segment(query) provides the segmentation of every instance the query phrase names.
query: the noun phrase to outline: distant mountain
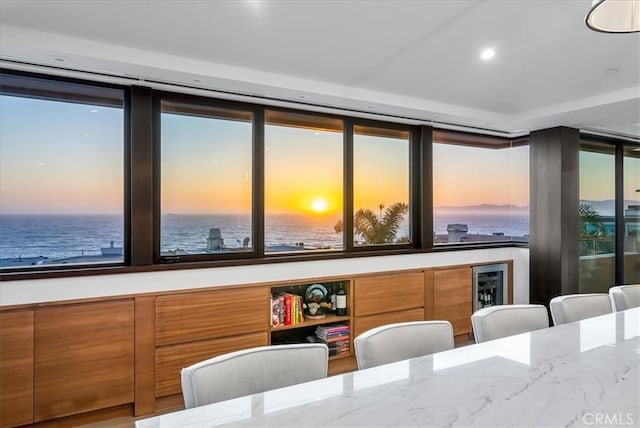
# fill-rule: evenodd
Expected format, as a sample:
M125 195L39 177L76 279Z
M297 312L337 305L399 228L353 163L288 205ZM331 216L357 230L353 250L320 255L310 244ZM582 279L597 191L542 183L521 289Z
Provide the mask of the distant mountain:
M580 203L586 204L590 206L597 211L599 215L604 216L614 216L615 210L615 201L612 199L605 200L598 201L590 200L580 200ZM640 205L640 203L636 200L625 200L624 203L625 208L629 205Z
M442 213L456 213L460 212L469 213L490 214L494 213L495 214L508 212L520 214L525 214L529 212L529 206L519 206L506 204L504 205L481 204L479 205L455 206L436 206L435 211Z

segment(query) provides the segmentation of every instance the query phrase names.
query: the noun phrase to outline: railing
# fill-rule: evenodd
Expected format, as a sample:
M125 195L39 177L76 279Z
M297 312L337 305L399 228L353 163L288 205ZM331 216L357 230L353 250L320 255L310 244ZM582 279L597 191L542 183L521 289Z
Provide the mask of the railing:
M606 255L613 256L615 253L615 238L609 237L603 238L581 238L579 242L579 257ZM626 237L624 243L624 252L627 253L636 254L640 253L640 237L635 237Z

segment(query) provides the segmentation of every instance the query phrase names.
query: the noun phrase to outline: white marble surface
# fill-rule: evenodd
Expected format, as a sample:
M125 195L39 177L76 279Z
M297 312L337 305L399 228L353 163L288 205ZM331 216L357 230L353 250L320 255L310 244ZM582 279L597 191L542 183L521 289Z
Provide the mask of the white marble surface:
M211 427L224 426L281 427L432 427L561 427L584 426L640 426L640 380L638 366L640 359L640 307L626 311L550 328L338 376L138 421L136 427Z

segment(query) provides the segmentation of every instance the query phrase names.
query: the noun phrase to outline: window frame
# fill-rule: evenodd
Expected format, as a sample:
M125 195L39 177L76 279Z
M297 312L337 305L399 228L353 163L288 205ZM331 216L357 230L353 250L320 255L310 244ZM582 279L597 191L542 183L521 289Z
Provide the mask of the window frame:
M420 135L421 131L419 127L396 123L383 122L375 120L353 118L347 122L349 127L349 138L345 138L345 214L343 221L345 237L345 251L357 253L369 253L379 251L421 249L420 230L419 226L421 217L421 203L415 203L421 193L422 183L419 172L415 173L420 164ZM354 245L353 219L355 212L354 201L355 193L354 162L355 158L354 147L355 126L369 128L388 129L392 131L407 132L409 136L408 145L408 157L407 161L409 177L408 186L408 199L407 203L409 207L407 218L409 222L409 243L395 243L372 245Z
M92 80L5 69L0 69L0 75L37 78L54 83L69 83L123 90L124 138L124 261L112 264L88 265L81 264L19 269L0 269L0 280L14 280L65 277L233 266L248 266L261 264L408 254L504 247L527 247L528 244L507 241L471 243L453 246L433 246L433 209L432 150L433 134L439 130L429 125L410 124L411 118L388 116L389 121L367 118L369 113L342 109L340 114L321 112L324 106L297 101L287 102L300 107L283 107L278 100L267 100L262 104L220 98L225 94L195 95L184 87L182 92L135 85L114 84L111 76L95 74L90 76ZM253 113L252 210L252 251L228 254L196 254L185 256L160 256L160 121L162 100L249 111ZM344 249L318 252L292 253L264 253L264 134L266 109L338 119L343 121L343 203ZM353 138L355 126L361 126L409 132L409 221L410 243L401 244L353 246ZM467 133L482 138L487 135Z
M430 148L431 151L434 144L445 144L457 146L483 148L490 149L493 145L497 149L508 149L530 145L530 141L529 136L513 137L504 137L470 133L472 132L452 130L434 128ZM511 235L509 240L458 242L435 243L432 236L431 247L434 251L441 250L447 251L459 248L465 249L478 248L489 246L494 247L505 246L528 247L530 242L516 241ZM435 207L432 199L430 205L431 216L431 230L434 230ZM431 155L429 168L433 168L433 155ZM429 184L433 190L434 183L432 175ZM529 187L531 190L531 174L529 171Z
M74 85L107 90L120 91L122 95L121 103L123 118L122 124L123 134L122 142L123 166L123 204L122 208L123 224L123 257L121 262L85 263L40 265L36 268L32 267L0 268L0 280L58 276L62 272L76 271L93 272L125 267L131 265L131 214L130 191L131 185L130 166L131 138L130 134L131 96L131 88L126 86L100 82L89 81L80 79L12 70L0 68L0 95L6 95L78 104L115 107L116 103L110 103L107 98L85 94L80 91L76 95L63 90L65 85ZM37 81L43 87L36 87L27 85L7 85L7 79L27 82L31 80Z
M215 100L205 97L161 91L153 91L153 121L154 125L153 140L153 254L154 264L181 263L254 259L259 256L263 246L264 223L255 220L263 216L263 204L258 204L264 197L264 187L261 183L263 179L260 173L262 169L263 157L258 154L263 146L258 128L257 122L263 120L263 116L255 105L247 104L224 100ZM163 101L184 105L190 105L204 109L210 108L251 113L252 139L251 143L252 157L251 164L252 168L251 193L251 232L252 246L250 251L214 254L161 255L160 251L161 235L161 174L162 138L161 125L162 105Z

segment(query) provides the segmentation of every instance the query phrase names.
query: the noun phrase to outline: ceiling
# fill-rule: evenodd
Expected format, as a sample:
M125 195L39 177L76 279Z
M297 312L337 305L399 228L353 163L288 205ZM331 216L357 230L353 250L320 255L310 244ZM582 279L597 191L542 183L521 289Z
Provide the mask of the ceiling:
M499 134L518 135L533 130L562 125L640 139L640 34L607 34L590 31L583 22L592 0L554 1L250 1L25 1L0 0L0 54L3 67L32 70L33 64L51 66L49 73L69 74L68 69L101 73L98 80L123 81L131 80L161 88L165 84L182 85L174 90L199 93L197 88L218 91L217 97L251 99L264 104L294 103L299 108L322 110L318 106L337 108L359 116L384 115L386 120L453 125L489 130ZM480 59L481 49L493 47L497 55L487 62Z

